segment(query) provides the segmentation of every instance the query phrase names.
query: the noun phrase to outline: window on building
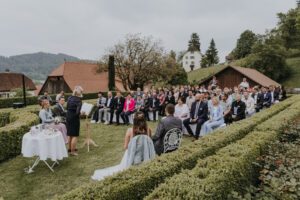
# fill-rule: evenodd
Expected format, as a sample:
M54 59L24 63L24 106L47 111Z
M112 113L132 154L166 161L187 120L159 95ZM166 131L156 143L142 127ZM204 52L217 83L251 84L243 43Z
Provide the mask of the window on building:
M194 61L191 61L191 64L194 65Z
M186 61L186 64L188 64L188 61Z
M194 59L194 56L190 56L190 59Z
M186 56L186 59L188 59L188 56Z

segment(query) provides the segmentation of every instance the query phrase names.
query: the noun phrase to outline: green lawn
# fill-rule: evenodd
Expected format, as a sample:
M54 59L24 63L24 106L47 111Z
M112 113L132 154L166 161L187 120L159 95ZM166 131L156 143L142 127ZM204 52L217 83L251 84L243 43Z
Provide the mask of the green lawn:
M297 58L293 58L287 59L287 63L288 65L292 70L291 77L282 84L286 86L287 87L296 88L300 88L300 57L295 57Z
M95 169L99 169L119 164L123 155L124 151L123 147L125 134L128 127L127 126L123 126L96 124L90 124L90 128L91 138L100 146L96 147L90 146L90 153L87 152L87 147L78 149L79 156L75 157L69 157L61 161L60 160L60 165L54 167L55 173L51 172L44 163L41 162L34 170L35 172L31 174L24 173L24 169L33 164L35 158L24 158L20 155L10 160L0 164L0 198L9 199L26 199L30 200L37 199L48 199L61 194L93 181L89 178L93 173ZM85 121L81 120L81 133L78 144L81 145L85 138ZM150 121L149 126L154 134L157 124ZM191 142L191 139L184 138L182 144L184 145Z

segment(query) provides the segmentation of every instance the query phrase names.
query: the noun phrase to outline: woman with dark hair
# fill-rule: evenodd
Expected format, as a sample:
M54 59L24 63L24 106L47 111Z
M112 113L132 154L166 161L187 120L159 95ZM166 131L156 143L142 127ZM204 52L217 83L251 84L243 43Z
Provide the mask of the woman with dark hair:
M143 112L139 111L134 114L134 121L133 128L128 128L125 138L125 142L124 147L125 151L124 155L120 164L115 166L103 169L96 170L91 178L94 180L99 181L103 179L107 176L109 176L121 171L128 169L132 165L136 165L149 160L155 157L155 151L153 143L151 137L151 130L148 126Z

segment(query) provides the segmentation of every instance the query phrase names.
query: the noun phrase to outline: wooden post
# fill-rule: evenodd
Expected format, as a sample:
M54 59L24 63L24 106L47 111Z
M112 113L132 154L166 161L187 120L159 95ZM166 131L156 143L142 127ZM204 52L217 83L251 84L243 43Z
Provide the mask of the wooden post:
M90 138L89 128L88 115L86 115L86 138L82 146L82 149L87 143L88 151L89 153L89 147L90 143L94 145L95 147L99 146L91 139Z

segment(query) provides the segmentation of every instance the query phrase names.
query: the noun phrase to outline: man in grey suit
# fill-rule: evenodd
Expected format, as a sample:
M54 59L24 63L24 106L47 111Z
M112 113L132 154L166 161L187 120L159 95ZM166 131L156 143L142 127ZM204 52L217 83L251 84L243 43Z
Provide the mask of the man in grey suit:
M159 123L155 134L152 138L154 144L155 150L158 155L162 154L164 149L164 138L166 133L170 130L174 128L178 128L182 130L182 121L179 119L173 116L174 112L175 112L175 108L173 104L168 104L165 109L166 117L162 118Z

